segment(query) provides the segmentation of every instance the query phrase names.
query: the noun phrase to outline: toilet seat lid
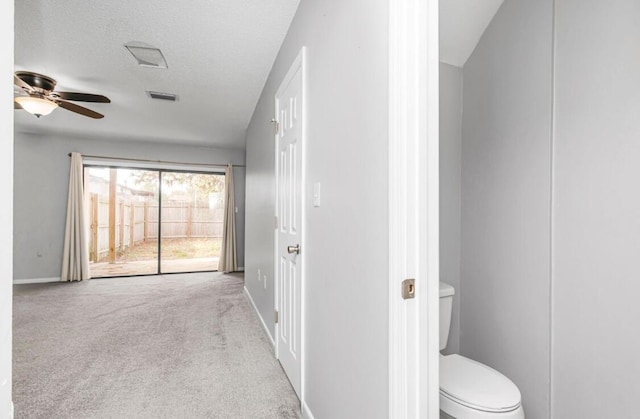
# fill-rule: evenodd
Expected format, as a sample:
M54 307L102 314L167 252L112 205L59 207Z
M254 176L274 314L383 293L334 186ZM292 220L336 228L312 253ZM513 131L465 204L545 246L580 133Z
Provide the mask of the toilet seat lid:
M507 412L517 409L521 402L521 395L519 390L513 382L497 371L485 365L459 355L454 354L440 357L440 391L442 395L458 403L474 409L489 412Z

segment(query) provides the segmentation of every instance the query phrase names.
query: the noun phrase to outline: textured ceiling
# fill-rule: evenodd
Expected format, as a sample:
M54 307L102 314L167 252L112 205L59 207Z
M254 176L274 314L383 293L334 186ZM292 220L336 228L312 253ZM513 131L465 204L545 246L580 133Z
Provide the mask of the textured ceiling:
M472 53L485 30L502 4L504 0L442 0L440 4L440 61L462 68Z
M15 68L44 74L58 80L58 90L87 92L106 95L112 100L112 104L85 104L90 108L105 114L103 120L94 120L60 109L39 119L23 111L15 111L16 131L68 134L125 140L131 139L244 148L246 128L271 67L297 8L299 0L194 0L184 1L162 0L111 0L107 1L89 0L16 0L15 5ZM167 70L139 67L123 45L131 41L143 42L162 49L169 66ZM173 93L179 95L179 101L174 103L148 99L145 90Z

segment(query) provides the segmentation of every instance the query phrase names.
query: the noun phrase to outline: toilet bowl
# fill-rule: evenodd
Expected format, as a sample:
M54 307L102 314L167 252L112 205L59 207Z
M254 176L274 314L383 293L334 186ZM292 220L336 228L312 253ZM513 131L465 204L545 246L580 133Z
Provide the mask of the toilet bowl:
M506 377L497 371L485 365L459 355L454 354L440 357L440 408L449 418L462 419L524 419L524 412L521 405L521 396L517 386Z
M457 354L440 356L440 407L442 419L525 419L524 411L521 405L521 393L514 383L501 373L483 364ZM446 347L450 326L452 302L455 291L453 286L440 282L440 351Z

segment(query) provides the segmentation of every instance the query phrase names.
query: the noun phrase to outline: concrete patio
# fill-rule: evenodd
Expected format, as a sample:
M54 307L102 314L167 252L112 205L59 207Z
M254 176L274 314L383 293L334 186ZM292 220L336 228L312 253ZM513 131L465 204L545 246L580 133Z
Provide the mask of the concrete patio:
M90 263L90 273L93 278L104 277L113 277L139 275L154 274L158 273L158 260L147 260L145 261L125 261L113 263L104 262ZM218 267L219 257L212 257L210 258L199 258L162 260L162 264L161 269L162 273L199 272L200 271L215 271Z

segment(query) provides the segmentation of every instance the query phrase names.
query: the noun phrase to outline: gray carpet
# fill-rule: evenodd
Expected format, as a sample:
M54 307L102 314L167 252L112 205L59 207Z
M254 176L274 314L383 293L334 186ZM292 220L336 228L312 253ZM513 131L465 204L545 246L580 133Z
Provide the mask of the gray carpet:
M69 284L43 284L14 286L14 352L13 375L16 418L65 418L300 418L299 402L277 361L252 309L242 291L243 279L241 275L225 275L213 273L149 277L101 279Z

